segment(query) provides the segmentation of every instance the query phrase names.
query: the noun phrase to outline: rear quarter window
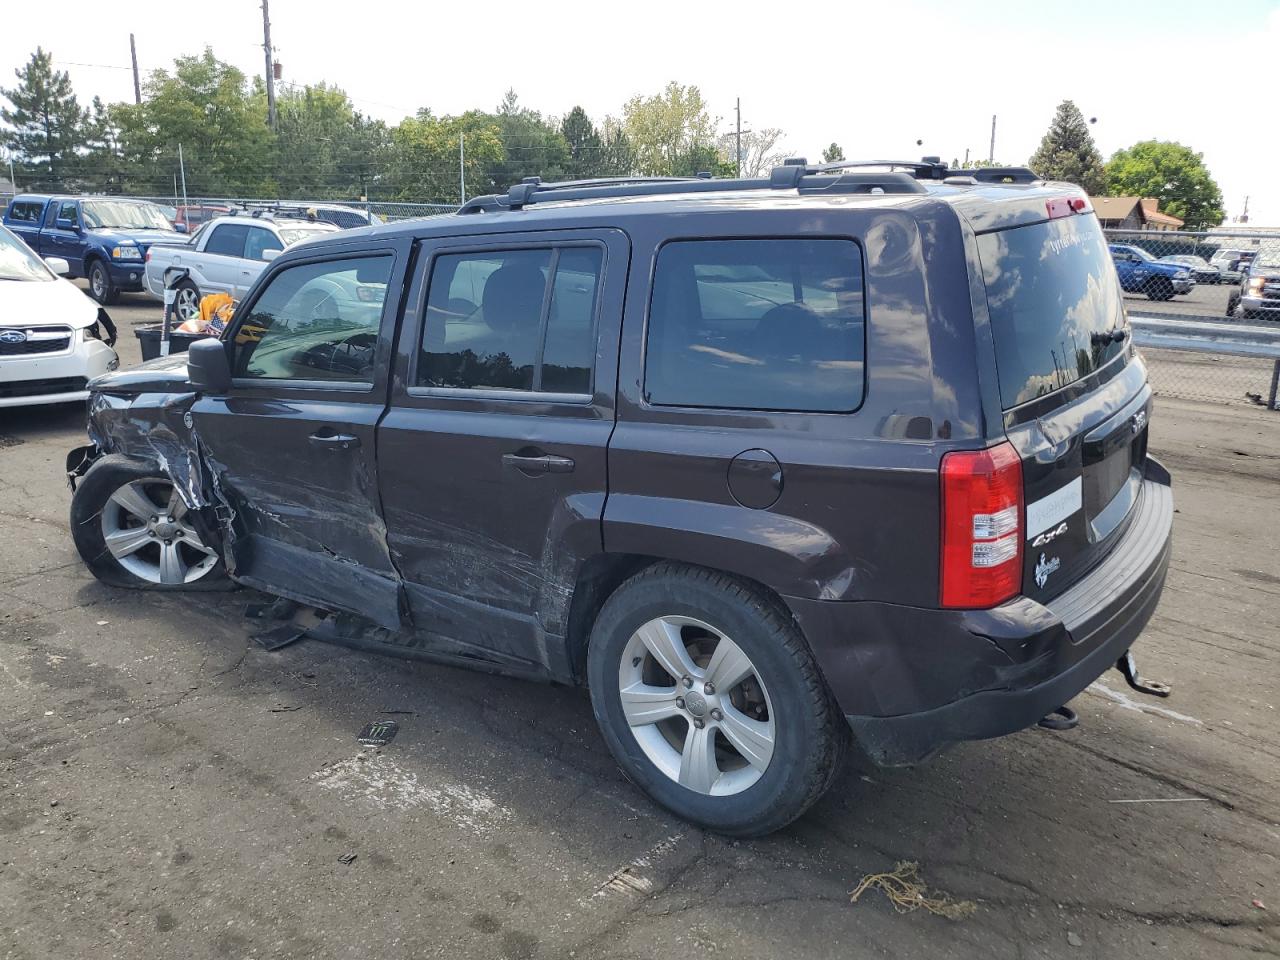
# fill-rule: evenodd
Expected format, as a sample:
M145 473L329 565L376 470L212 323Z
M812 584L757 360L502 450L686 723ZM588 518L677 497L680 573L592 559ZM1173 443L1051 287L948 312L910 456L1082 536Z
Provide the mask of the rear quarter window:
M849 412L860 406L863 397L865 319L862 260L859 245L850 239L743 239L668 242L660 249L656 265L646 339L645 398L650 403L663 405L820 412Z

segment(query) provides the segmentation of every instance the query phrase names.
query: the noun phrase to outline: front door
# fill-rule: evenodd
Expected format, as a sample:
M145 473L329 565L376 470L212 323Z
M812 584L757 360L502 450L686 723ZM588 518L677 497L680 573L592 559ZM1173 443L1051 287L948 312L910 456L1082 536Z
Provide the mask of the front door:
M563 638L574 579L585 558L600 552L608 440L613 429L618 327L630 251L624 234L608 229L427 241L402 330L391 407L378 432L379 478L390 546L402 574L416 630L463 653L559 677L565 671Z
M233 386L226 396L203 396L193 407L194 426L215 491L231 516L232 552L237 577L253 586L325 608L357 612L389 628L399 627L398 578L389 556L379 508L375 428L386 407L387 372L400 280L409 251L408 242L385 241L316 254L316 259L278 266L253 300L241 305L231 330Z
M198 265L193 278L199 287L201 295L224 293L235 298L243 294L238 293L245 248L250 229L249 225L238 223L220 223L212 226L210 235L200 256L196 258Z
M66 259L73 276L85 276L84 257L85 244L78 202L74 200L50 202L48 222L44 232L40 252L43 257L54 256Z

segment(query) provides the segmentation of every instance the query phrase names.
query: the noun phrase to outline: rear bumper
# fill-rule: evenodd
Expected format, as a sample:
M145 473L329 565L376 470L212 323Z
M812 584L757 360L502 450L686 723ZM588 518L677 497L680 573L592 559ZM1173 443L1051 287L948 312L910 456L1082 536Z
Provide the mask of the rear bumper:
M1109 668L1130 648L1152 616L1162 592L1170 556L1173 506L1169 474L1155 460L1149 460L1141 497L1127 531L1106 559L1065 593L1044 605L1023 596L988 611L948 611L869 603L842 603L788 599L856 736L867 753L884 766L916 763L952 742L997 737L1031 726L1053 709L1070 701Z

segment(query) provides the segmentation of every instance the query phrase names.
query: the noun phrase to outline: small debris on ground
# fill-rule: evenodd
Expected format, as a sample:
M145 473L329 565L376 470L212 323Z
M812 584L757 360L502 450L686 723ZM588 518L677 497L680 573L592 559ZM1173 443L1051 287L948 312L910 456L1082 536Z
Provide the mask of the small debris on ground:
M96 622L98 626L104 626L109 624L109 620L100 620Z
M1266 910L1267 908L1262 900L1254 898L1251 902L1252 906L1257 909Z
M388 744L397 734L399 725L396 721L386 720L373 721L365 725L358 737L358 742L363 745L372 746L382 746Z
M346 853L339 856L338 861L345 865L349 865L357 859L358 854L354 853Z
M1067 941L1070 946L1075 947L1083 947L1083 939L1073 931L1068 931L1067 936Z
M857 902L863 893L874 887L881 889L890 900L897 912L908 913L922 908L934 914L954 920L964 919L976 911L978 905L972 900L956 900L944 893L929 896L929 889L919 877L919 863L908 861L897 862L892 872L870 874L864 877L854 891L850 894L851 902Z

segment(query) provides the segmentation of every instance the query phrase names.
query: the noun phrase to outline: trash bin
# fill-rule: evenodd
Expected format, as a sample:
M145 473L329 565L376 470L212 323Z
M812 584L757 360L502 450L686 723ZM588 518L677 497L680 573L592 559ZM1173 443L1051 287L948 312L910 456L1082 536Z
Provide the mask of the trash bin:
M160 355L162 324L154 324L135 328L134 332L139 341L143 361L157 359ZM179 332L171 330L170 335L170 354L185 352L193 341L205 338L209 334L196 334Z

